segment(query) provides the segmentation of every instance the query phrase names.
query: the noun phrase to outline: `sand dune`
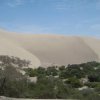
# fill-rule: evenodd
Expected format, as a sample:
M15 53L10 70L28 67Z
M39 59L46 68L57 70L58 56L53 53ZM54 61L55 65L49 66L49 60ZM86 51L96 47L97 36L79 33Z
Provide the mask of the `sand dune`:
M86 62L91 61L100 61L100 40L98 39L87 37L68 36L57 35L41 34L20 34L9 32L4 31L0 31L0 54L3 54L21 57L22 58L31 60L33 68L34 67L42 65L48 65L55 64L60 65L73 64Z
M11 38L7 37L9 38L5 37L5 33L2 34L2 32L0 32L0 55L6 55L18 57L22 59L30 60L31 62L30 68L31 66L32 68L35 67L40 66L40 61L37 57L26 50L21 47L17 42L13 41L13 40L12 36Z

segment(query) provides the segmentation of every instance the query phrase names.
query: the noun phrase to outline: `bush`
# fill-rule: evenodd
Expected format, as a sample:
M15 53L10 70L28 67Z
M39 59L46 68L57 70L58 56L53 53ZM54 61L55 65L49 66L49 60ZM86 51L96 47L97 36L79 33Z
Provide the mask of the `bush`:
M48 67L46 71L46 75L49 76L50 75L54 76L58 75L58 72L56 68L54 67Z
M24 71L27 73L25 74L31 77L33 77L37 76L37 70L35 69L29 68L25 68Z
M82 83L79 81L80 80L74 77L72 77L68 79L65 83L70 84L73 88L77 88L82 87Z

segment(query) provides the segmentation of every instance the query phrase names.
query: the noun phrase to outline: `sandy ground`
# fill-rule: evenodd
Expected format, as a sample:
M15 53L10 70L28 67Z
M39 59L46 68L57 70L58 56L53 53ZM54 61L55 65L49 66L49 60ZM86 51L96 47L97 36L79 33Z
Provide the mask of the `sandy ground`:
M23 59L27 59L31 61L33 65L29 66L33 68L36 67L43 65L47 66L48 65L54 65L52 64L60 65L75 64L82 63L90 61L100 61L100 40L95 38L87 37L69 36L56 35L42 34L19 34L11 32L7 32L2 30L0 32L0 55L6 55L17 56Z
M0 100L73 100L71 99L24 99L18 98L20 99L14 98L10 98L2 96L1 95ZM74 100L76 100L75 98Z

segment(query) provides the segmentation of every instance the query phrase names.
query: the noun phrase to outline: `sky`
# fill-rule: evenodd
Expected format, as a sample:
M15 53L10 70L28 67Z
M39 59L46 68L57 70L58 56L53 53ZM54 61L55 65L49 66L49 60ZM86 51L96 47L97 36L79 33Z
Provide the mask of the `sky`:
M74 35L81 35L96 36L100 36L100 0L0 0L0 28L9 31L24 33L34 33L55 34Z

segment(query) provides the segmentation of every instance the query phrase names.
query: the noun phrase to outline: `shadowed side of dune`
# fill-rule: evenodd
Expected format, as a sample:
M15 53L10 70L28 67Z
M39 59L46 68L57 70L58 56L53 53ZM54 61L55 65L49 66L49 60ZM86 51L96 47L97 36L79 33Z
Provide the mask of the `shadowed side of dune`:
M99 57L98 59L97 51L96 53L93 48L92 48L88 45L87 44L84 40L83 38L72 36L68 36L67 38L67 36L51 35L25 35L17 39L21 41L21 45L26 49L33 54L35 54L40 60L43 66L44 65L55 64L60 65L73 64L86 62L91 61L98 61Z

